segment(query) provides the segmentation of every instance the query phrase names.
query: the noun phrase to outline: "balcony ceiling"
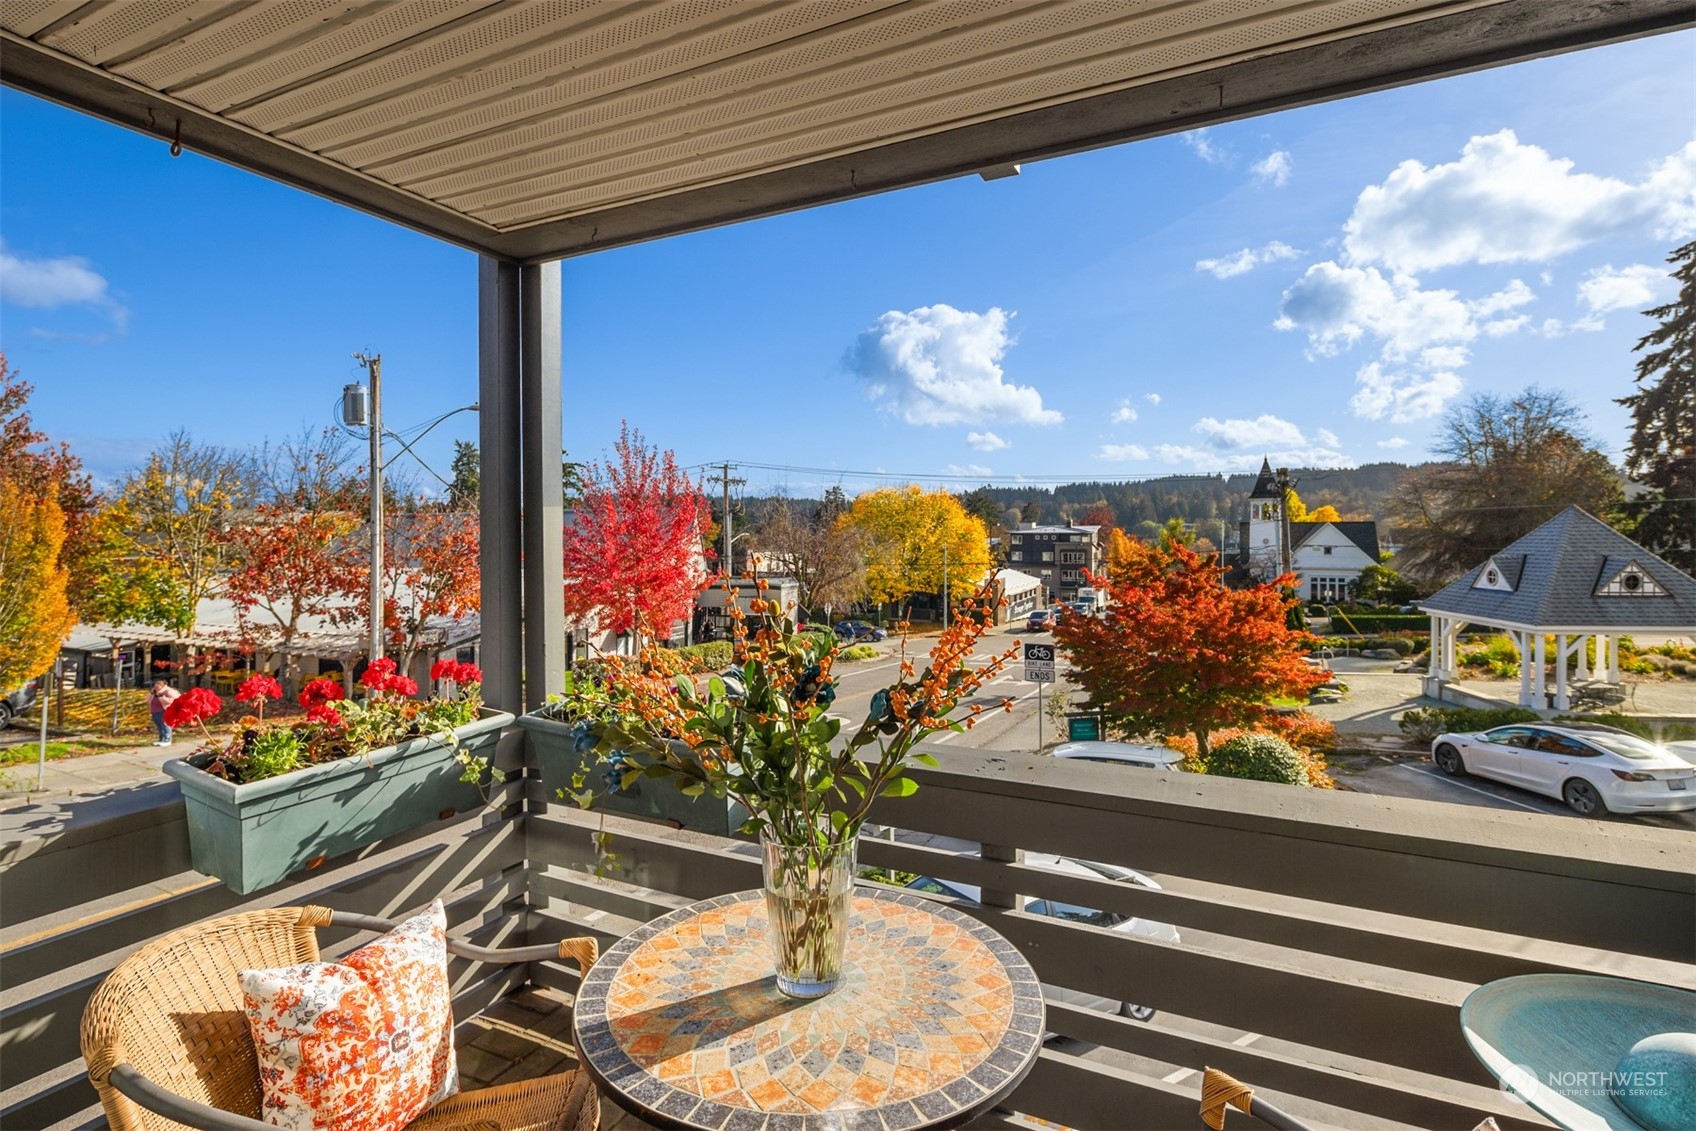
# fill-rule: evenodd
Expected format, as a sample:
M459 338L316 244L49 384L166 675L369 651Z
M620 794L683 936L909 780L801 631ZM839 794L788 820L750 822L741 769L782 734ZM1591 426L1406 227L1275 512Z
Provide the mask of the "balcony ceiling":
M531 263L1582 47L1693 25L1690 0L652 0L636 4L595 0L6 0L0 7L0 76L6 83L496 257Z

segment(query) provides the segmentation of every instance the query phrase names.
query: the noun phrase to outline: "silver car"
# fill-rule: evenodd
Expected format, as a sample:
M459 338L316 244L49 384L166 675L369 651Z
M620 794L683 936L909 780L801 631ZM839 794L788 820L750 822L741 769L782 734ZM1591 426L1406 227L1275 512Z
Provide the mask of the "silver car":
M1110 929L1161 942L1176 943L1180 941L1177 929L1171 925L1034 897L1026 897L1023 905L1026 912ZM1153 890L1161 890L1159 884L1141 873L1118 866L1053 855L1026 853L1023 862L1034 867L1067 874L1132 883ZM1051 999L1062 1003L1119 1014L1139 1021L1148 1021L1156 1015L1154 1008L1114 1000L1064 988L1044 985L1044 992ZM921 875L907 884L907 888L979 902L982 892L976 886L943 881Z

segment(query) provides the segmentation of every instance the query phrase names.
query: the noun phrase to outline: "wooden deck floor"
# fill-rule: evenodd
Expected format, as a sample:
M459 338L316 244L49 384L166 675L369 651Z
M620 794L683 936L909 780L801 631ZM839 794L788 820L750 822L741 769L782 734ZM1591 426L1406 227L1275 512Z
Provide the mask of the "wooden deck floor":
M502 1000L468 1023L477 1034L461 1041L457 1050L462 1090L468 1091L493 1085L529 1079L575 1068L576 1060L571 1041L569 999L551 990L530 987ZM627 1113L603 1095L601 1130L608 1131L650 1131L650 1125Z

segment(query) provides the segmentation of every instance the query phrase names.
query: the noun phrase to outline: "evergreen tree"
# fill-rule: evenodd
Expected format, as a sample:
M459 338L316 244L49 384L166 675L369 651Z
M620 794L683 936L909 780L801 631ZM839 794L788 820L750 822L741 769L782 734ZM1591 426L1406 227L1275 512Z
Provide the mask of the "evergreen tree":
M454 454L451 465L452 481L449 488L450 505L457 510L472 510L478 508L480 497L480 458L476 444L469 441L455 440L454 445Z
M1634 533L1637 540L1686 572L1696 573L1696 241L1672 251L1667 261L1677 265L1671 274L1681 283L1678 295L1672 302L1643 312L1661 324L1633 347L1639 354L1635 379L1638 391L1617 401L1633 411L1633 428L1626 454L1627 471L1654 492L1638 515Z

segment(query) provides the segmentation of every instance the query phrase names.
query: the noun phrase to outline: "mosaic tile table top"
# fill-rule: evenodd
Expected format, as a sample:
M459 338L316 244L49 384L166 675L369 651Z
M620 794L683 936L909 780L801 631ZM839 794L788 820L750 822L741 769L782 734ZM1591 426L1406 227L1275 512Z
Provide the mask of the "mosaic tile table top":
M585 978L575 1003L574 1028L585 1064L607 1093L657 1125L730 1131L884 1131L961 1125L1007 1095L1026 1075L1040 1050L1044 1023L1041 987L1025 958L995 931L964 914L916 895L857 887L841 986L825 998L798 1003L776 989L763 895L755 890L703 901L650 922L613 945Z

